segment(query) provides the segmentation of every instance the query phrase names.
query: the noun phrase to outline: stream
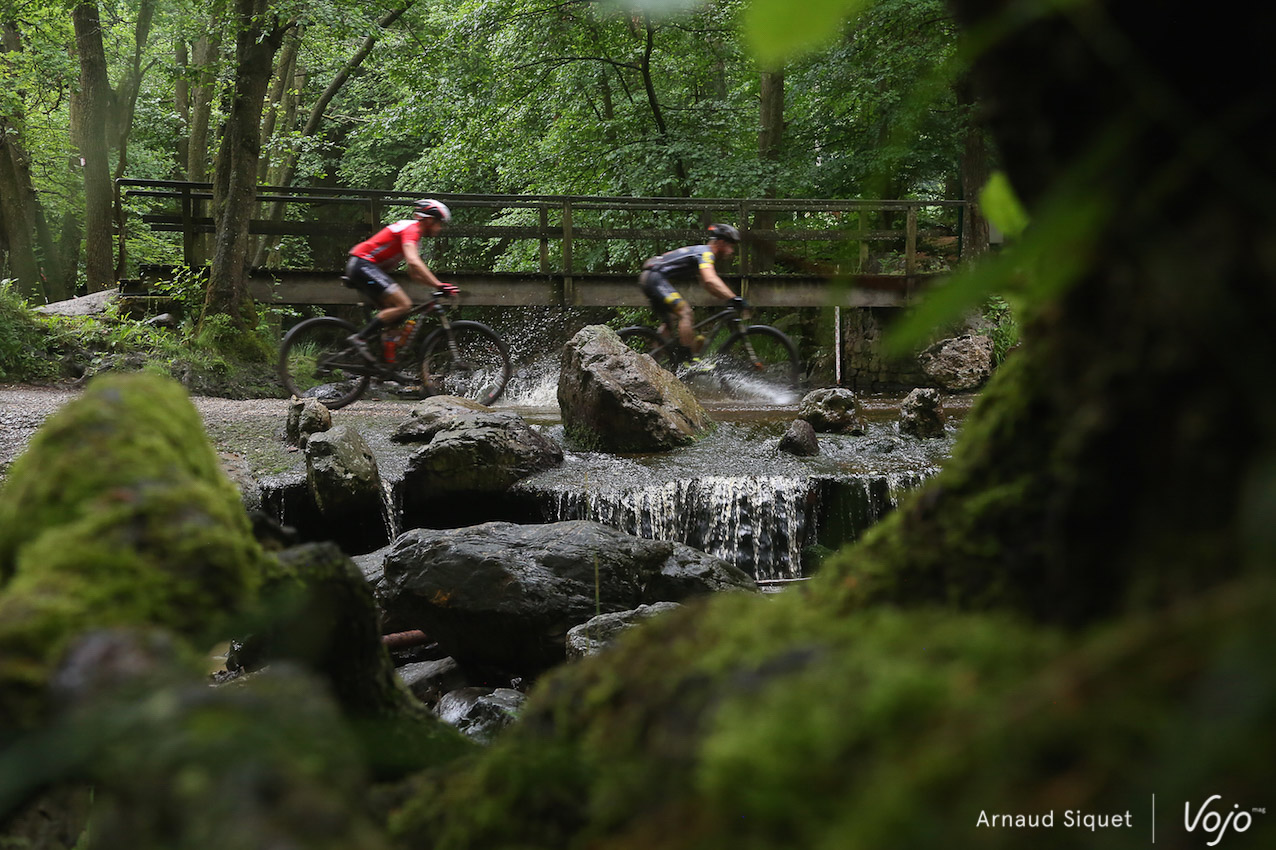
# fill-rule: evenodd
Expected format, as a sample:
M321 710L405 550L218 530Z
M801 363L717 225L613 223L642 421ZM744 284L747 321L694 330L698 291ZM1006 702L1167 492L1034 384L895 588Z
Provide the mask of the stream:
M622 455L566 450L562 466L524 479L504 495L464 501L481 504L456 505L455 516L403 517L400 487L407 461L418 447L391 443L384 422L386 406L401 408L404 418L411 405L387 400L360 402L333 417L358 425L375 453L386 489L386 528L360 548L377 548L412 526L453 527L491 520L533 523L580 519L597 521L638 536L681 542L725 559L766 584L779 584L809 576L820 556L854 539L897 505L899 497L937 472L950 453L957 428L973 399L963 396L945 397L946 436L924 440L900 435L896 426L902 395L858 396L869 429L865 436L819 434L820 455L800 458L777 450L779 439L796 416L797 399L705 403L717 426L710 435L683 449L658 454ZM518 375L496 408L516 412L560 445L565 445L556 399L557 377L553 372L539 377ZM305 483L294 473L281 476L273 494L267 485L265 503L282 523L298 527L307 538L323 527L305 518ZM375 412L382 425L360 425L358 419Z

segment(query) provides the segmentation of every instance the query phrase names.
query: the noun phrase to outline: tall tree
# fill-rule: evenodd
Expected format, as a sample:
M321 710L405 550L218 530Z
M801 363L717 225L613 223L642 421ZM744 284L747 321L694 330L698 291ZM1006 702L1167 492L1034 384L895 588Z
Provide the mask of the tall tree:
M32 174L32 159L27 139L24 77L30 76L18 67L24 48L22 37L15 19L0 20L0 77L5 89L0 95L0 232L4 237L11 272L18 282L20 292L35 300L62 300L71 294L60 260L61 256L47 223L47 216L36 190Z
M236 331L251 329L255 324L256 315L247 285L250 217L255 205L257 176L260 153L262 112L273 69L274 56L292 22L282 20L271 8L270 0L236 0L236 73L232 101L223 131L214 174L214 204L215 226L213 253L205 302L199 326L206 329L209 316L226 315Z
M113 133L117 154L114 178L118 179L126 176L129 164L128 149L139 93L146 68L142 61L154 18L156 0L140 0L133 32L133 50L131 60L119 85L115 101L116 111L113 117ZM125 226L123 200L117 193L114 198L113 215L117 232L122 234ZM126 271L125 240L121 238L118 242L118 254L115 269L115 278L124 278Z
M72 9L80 71L80 86L77 102L80 115L78 141L83 161L85 201L85 269L88 292L109 289L115 282L112 245L113 196L110 174L108 133L114 94L109 83L99 12L96 1L81 0Z

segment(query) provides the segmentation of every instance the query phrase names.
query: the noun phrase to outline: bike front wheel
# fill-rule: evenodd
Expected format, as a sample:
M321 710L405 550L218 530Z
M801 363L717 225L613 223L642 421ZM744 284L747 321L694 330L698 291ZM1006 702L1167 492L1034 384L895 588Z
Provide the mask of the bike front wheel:
M431 394L457 396L490 405L503 394L512 372L508 348L494 330L479 322L459 320L450 323L449 327L436 329L424 342L421 351L421 377Z
M801 369L796 347L790 338L777 328L763 325L744 326L724 342L716 358L716 369L727 390L734 396L750 396L780 403L787 403L795 400L800 387Z
M299 398L315 398L330 409L337 409L351 403L362 395L370 381L356 353L346 339L358 331L352 324L333 317L317 317L303 321L288 331L281 344L278 362L278 372L286 391Z

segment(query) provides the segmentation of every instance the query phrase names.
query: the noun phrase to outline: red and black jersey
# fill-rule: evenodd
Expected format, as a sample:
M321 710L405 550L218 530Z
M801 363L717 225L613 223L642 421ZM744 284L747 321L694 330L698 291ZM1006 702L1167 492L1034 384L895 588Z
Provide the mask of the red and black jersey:
M383 268L391 268L403 258L405 244L419 242L422 237L420 220L401 220L392 223L357 245L350 250L350 255L367 260Z

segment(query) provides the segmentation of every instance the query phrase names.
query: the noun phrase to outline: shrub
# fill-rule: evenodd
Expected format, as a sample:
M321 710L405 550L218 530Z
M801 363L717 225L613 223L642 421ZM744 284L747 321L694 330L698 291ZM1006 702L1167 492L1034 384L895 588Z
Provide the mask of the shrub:
M58 370L55 359L49 355L51 336L48 328L17 291L10 280L0 280L0 380L22 382L46 380L57 376Z

